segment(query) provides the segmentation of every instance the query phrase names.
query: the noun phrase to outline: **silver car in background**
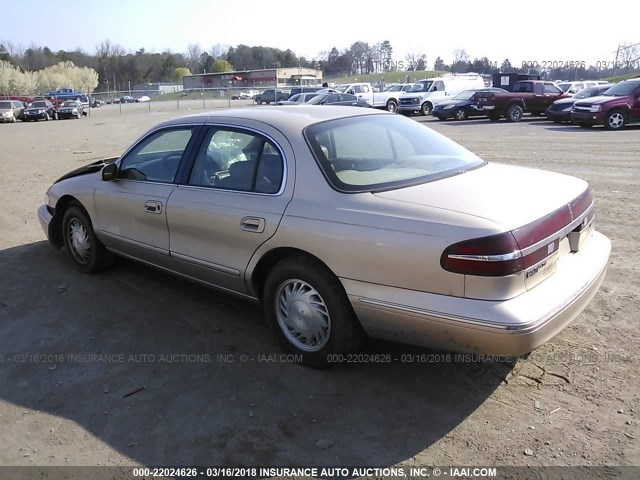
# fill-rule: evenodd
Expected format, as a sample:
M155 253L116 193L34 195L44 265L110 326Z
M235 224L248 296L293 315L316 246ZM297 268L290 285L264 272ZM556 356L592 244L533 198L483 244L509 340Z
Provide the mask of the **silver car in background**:
M263 304L267 320L286 350L300 354L307 365L325 365L332 355L355 351L365 335L455 351L505 355L526 354L552 338L584 310L605 276L611 242L595 230L593 195L586 181L556 173L487 162L424 125L401 116L362 108L301 106L232 110L173 119L154 127L118 158L101 160L66 175L50 187L38 215L44 232L56 247L65 247L73 264L82 272L95 272L110 266L114 253Z

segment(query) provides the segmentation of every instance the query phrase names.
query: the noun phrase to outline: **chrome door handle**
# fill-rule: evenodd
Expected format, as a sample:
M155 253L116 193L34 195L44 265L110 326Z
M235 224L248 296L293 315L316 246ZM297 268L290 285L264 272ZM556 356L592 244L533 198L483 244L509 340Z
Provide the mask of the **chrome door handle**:
M146 203L145 201L144 209L146 213L160 214L162 211L162 203L158 201L147 201Z
M242 230L254 233L262 233L265 228L265 219L257 217L244 217L241 222L241 228Z

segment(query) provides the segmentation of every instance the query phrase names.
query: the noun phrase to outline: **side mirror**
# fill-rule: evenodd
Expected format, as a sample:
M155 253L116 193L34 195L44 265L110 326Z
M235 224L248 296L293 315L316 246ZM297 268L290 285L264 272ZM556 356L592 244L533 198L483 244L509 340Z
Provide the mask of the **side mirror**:
M115 163L110 163L105 166L102 170L102 180L105 181L111 181L117 178L118 170L118 165Z

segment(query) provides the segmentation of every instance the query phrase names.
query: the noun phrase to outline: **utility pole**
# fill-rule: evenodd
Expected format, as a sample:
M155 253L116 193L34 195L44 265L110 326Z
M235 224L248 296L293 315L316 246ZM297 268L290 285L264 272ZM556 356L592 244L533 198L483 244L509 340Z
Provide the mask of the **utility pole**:
M615 76L617 67L618 59L621 47L621 44L619 44L617 49L616 54L613 71L613 75L611 76Z

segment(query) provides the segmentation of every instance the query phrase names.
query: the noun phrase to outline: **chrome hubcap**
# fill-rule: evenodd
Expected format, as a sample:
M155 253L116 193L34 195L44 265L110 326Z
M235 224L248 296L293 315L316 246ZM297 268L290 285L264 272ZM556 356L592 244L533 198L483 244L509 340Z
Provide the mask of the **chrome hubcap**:
M327 306L317 290L303 280L291 279L282 283L276 293L275 305L278 324L288 341L301 350L309 352L314 352L323 348L329 340L331 329L331 322Z
M464 119L465 115L465 114L463 110L458 110L456 114L457 119Z
M614 128L619 128L623 123L624 122L624 118L622 114L618 113L614 113L610 116L609 121L609 125Z
M89 259L91 246L87 230L84 226L78 219L74 218L69 224L69 243L71 247L71 252L75 258L77 260L81 263L87 263Z

